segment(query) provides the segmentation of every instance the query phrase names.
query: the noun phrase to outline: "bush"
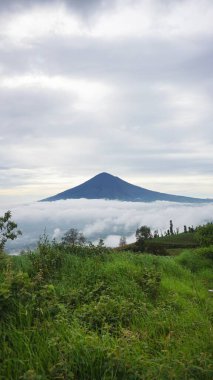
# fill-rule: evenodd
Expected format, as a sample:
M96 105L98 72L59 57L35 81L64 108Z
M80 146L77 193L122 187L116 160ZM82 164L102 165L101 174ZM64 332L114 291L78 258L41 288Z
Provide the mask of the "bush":
M208 246L212 244L213 244L213 223L209 223L203 226L198 227L196 230L195 236L197 240L201 246Z
M111 333L118 333L122 327L126 327L130 326L134 318L138 317L142 314L142 310L139 304L137 305L130 301L124 298L120 297L113 298L109 296L105 295L102 295L97 302L92 302L89 304L85 304L80 308L76 310L75 315L88 329L97 331L101 333L105 330Z
M166 249L165 248L165 247L158 243L153 242L151 243L147 243L146 245L146 249L145 247L146 252L159 256L167 256L168 254Z
M213 245L212 245L208 247L204 247L196 249L195 252L196 254L201 256L202 257L213 260Z
M21 302L25 304L26 303L31 300L33 292L33 284L28 275L28 274L21 271L17 272L13 270L10 264L10 261L8 261L8 265L5 270L3 274L3 280L0 284L0 318L4 318L9 315L14 313L17 308L17 303Z
M136 281L139 286L140 286L144 293L148 295L151 299L156 299L159 293L160 289L161 276L159 272L154 269L143 268L143 269L138 277L137 275Z
M175 257L177 262L190 270L195 273L207 268L211 268L212 266L212 261L206 256L212 254L209 250L208 248L203 248L199 249L190 250L183 251L179 256Z
M54 243L49 242L47 235L43 235L39 241L36 253L32 252L28 255L32 263L32 267L33 275L36 276L39 281L47 281L52 278L56 276L60 276L60 271L62 267L63 263L63 256L61 252L60 246Z

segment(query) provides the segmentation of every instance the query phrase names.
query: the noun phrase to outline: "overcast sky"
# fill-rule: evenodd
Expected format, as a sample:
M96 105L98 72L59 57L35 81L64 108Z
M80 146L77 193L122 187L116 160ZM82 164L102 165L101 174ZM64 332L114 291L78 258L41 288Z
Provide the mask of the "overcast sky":
M100 172L107 171L137 185L163 192L204 197L213 197L213 127L213 88L212 84L213 46L213 0L66 0L0 0L0 202L22 202L40 199L79 184Z

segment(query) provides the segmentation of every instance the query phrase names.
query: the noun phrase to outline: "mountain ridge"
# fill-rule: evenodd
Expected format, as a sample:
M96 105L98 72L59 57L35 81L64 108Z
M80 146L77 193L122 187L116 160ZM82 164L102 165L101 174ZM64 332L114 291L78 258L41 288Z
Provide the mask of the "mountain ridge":
M209 199L195 198L186 196L176 195L158 192L134 185L129 183L118 177L105 172L103 172L96 175L85 182L79 185L72 188L66 190L55 195L40 200L40 202L50 202L59 200L74 199L98 199L115 200L137 202L151 202L159 200L163 201L167 201L185 203L206 203L213 202L213 199Z

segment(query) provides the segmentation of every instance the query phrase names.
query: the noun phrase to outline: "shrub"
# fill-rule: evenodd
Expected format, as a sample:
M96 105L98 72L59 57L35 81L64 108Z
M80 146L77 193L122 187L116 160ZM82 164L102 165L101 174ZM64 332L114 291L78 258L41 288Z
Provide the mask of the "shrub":
M88 329L93 330L100 332L106 330L111 333L118 333L121 327L127 327L131 325L131 323L135 317L141 315L142 311L140 305L136 305L131 301L121 297L112 298L112 297L106 295L102 295L97 302L92 302L89 304L85 304L80 308L76 310L75 315Z
M201 256L202 257L213 260L213 245L212 245L208 247L204 247L196 249L195 252L196 254Z
M207 257L208 253L210 256L211 254L208 248L200 248L202 249L187 250L183 251L180 255L176 257L176 261L193 272L198 272L204 269L212 267L212 262Z
M3 282L0 283L0 318L4 318L6 316L15 312L17 308L17 303L20 302L25 303L31 300L33 289L33 284L28 275L28 274L21 271L17 272L13 271L9 261L8 260L8 265L4 273Z
M46 281L56 276L60 276L60 271L62 267L63 263L63 256L61 252L60 247L56 244L49 241L47 236L43 235L40 240L37 248L36 252L31 252L29 255L30 261L31 259L32 265L33 275L36 276L39 281Z
M165 248L165 247L158 243L153 242L151 243L147 243L146 246L146 252L159 256L167 256L168 254Z
M201 246L208 246L212 244L213 244L213 223L208 223L207 225L201 226L196 229L196 233L195 234L196 238Z
M146 294L153 299L156 299L159 293L160 288L161 276L159 272L154 269L143 268L140 274L141 275L137 277L137 280L136 280L139 285Z

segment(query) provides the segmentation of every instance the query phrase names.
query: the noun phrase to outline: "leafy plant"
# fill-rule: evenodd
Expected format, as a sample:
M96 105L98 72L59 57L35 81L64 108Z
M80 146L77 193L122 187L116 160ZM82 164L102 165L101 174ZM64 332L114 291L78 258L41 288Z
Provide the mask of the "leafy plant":
M21 231L17 229L17 225L12 219L11 221L12 216L11 211L7 211L4 215L5 216L0 217L0 253L3 252L5 245L8 239L10 240L14 240L15 239L20 235L23 233Z
M38 243L37 251L29 253L29 257L32 263L32 267L33 273L39 283L40 282L47 281L56 276L60 276L60 271L62 267L63 261L63 257L61 253L61 250L59 245L55 243L51 243L48 238L45 234L42 235Z
M208 223L207 225L201 226L196 229L196 231L195 235L198 241L201 246L208 246L212 244L213 244L213 223Z

